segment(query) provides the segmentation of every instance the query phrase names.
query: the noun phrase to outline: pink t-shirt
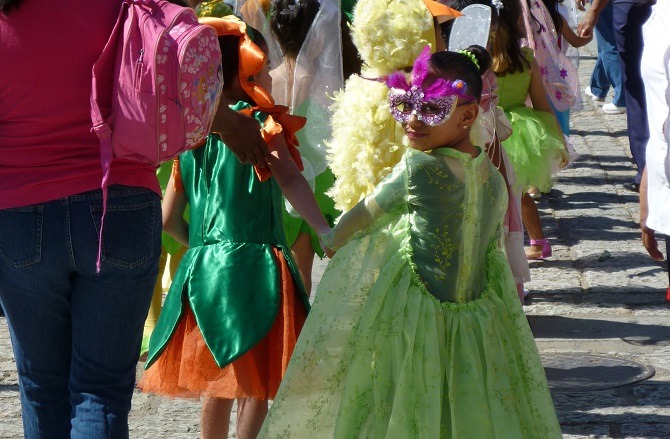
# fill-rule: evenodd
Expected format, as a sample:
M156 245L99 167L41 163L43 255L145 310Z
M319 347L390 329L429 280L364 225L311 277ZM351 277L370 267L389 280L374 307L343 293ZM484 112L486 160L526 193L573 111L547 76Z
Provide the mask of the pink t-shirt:
M120 9L121 0L24 0L18 9L11 10L8 16L0 15L0 209L30 205L100 188L102 177L99 140L91 130L90 108L91 68L106 43ZM112 184L146 187L161 194L153 167L116 159L112 164L110 180Z

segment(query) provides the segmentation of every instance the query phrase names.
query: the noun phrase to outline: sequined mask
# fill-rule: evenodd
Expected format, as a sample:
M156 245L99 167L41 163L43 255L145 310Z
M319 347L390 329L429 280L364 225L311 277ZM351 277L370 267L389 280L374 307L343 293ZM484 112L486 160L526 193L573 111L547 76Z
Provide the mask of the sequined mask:
M411 83L408 83L405 73L398 70L386 78L386 85L390 88L389 97L390 112L399 123L405 123L414 115L418 120L431 126L436 126L444 123L450 118L456 106L459 97L468 101L473 99L466 94L467 84L461 80L452 81L438 78L424 89L423 84L429 73L430 48L428 45L416 60L413 67L411 78Z

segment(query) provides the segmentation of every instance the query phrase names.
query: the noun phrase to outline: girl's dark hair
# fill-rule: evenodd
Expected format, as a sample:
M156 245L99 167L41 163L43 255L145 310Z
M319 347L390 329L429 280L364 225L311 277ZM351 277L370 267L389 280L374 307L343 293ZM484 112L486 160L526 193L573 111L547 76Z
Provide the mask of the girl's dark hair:
M219 44L222 55L222 74L224 82L223 88L228 89L234 84L239 81L239 43L240 37L232 35L223 35L218 37ZM267 51L267 42L259 31L247 25L247 30L253 37L254 43L260 47L262 51Z
M0 0L0 13L7 15L11 9L17 9L23 0Z
M438 52L432 55L430 59L430 64L431 72L436 76L451 80L459 79L463 81L467 84L466 94L470 96L477 102L480 100L482 91L482 76L489 68L491 64L491 57L487 51L482 47L477 45L473 45L468 47L465 51L470 52L476 59L478 67L468 55L461 52L452 52L448 51Z
M278 42L285 56L296 58L305 40L311 26L320 8L320 3L316 0L272 0L270 16L270 27Z
M222 71L224 83L224 88L229 88L236 80L239 73L239 37L232 35L223 35L218 37L218 39L222 55Z
M520 22L522 15L520 5L518 0L503 0L503 7L499 10L498 24L491 48L492 65L491 67L493 72L502 74L507 73L523 72L526 68L530 68L530 64L523 55L520 44L520 39L522 38Z
M552 21L556 30L557 34L560 35L562 26L562 21L561 16L558 10L558 4L563 2L561 0L542 0L550 15ZM539 22L535 16L531 13L531 18L539 24ZM530 10L530 0L526 0L528 5L528 9Z
M239 43L240 37L232 35L223 35L218 37L219 44L222 55L222 71L224 83L224 88L230 87L234 82L239 74ZM253 40L263 51L267 51L267 42L259 31L247 25L247 32L253 36Z

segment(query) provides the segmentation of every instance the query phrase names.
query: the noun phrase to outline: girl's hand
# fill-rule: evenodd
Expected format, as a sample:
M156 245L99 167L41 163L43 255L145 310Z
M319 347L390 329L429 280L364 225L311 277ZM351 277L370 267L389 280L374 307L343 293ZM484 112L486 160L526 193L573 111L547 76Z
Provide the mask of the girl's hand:
M329 235L332 231L330 227L319 232L317 232L319 237L319 243L325 254L328 258L332 259L335 253L336 252L324 244L324 240L328 234Z

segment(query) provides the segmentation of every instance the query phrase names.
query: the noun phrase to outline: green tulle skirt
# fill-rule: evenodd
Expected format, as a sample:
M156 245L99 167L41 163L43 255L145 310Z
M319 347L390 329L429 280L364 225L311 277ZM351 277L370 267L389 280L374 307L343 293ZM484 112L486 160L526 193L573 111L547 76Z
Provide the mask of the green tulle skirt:
M519 187L525 189L532 185L544 192L548 192L553 185L552 175L559 170L562 163L567 162L567 152L564 145L564 137L554 119L555 115L523 106L504 111L511 123L513 130L512 135L502 143L513 166Z
M286 374L259 437L272 438L523 438L561 438L561 433L536 346L519 302L514 282L503 251L491 247L488 258L488 285L479 298L462 304L440 302L427 291L413 268L409 243L409 220L395 216L370 234L359 237L338 251L322 278L312 310L302 332Z

